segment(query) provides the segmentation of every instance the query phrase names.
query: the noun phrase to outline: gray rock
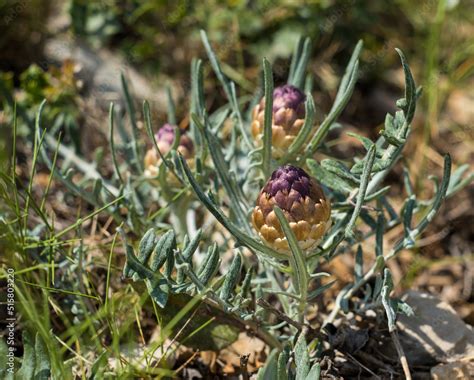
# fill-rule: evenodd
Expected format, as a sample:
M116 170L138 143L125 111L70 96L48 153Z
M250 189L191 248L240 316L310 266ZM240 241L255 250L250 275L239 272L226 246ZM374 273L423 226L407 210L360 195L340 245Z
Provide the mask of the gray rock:
M47 41L44 48L45 62L39 62L43 67L52 64L60 64L66 60L73 60L80 68L78 78L83 81L85 96L92 97L101 106L107 109L111 101L123 105L123 94L120 77L121 73L124 73L135 100L141 101L146 99L156 108L166 108L166 95L165 88L157 88L152 85L150 79L142 75L137 71L132 62L119 54L113 53L106 49L94 50L77 38L71 38L64 36L58 36Z
M474 332L471 327L463 322L450 305L430 294L413 291L409 291L401 298L413 308L415 316L410 317L400 314L397 323L400 333L400 339L410 365L424 365L435 364L441 361L456 357L464 357L474 354Z

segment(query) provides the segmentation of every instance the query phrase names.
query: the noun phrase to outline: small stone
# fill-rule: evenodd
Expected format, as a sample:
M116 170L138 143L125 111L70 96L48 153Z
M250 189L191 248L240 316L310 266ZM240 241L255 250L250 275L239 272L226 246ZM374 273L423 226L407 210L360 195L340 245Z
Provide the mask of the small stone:
M471 327L464 323L451 306L430 294L413 291L409 291L402 298L414 311L415 315L411 317L400 315L397 323L400 333L400 339L410 365L433 365L446 360L455 356L465 357L474 354L474 333Z

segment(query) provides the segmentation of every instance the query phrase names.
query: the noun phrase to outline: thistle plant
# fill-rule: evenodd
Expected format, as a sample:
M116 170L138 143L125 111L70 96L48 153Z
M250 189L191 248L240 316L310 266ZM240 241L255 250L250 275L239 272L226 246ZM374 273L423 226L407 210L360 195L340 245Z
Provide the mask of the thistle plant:
M295 49L286 84L274 87L271 63L263 58L263 82L250 103L238 95L237 85L225 75L204 31L202 37L212 69L226 96L226 104L215 110L206 109L203 60L192 61L189 132L183 134L176 126L175 104L169 95L168 123L159 129L152 120L149 104L143 103L143 118L147 136L141 136L137 124L137 113L126 82L122 77L130 132L119 119L120 144L115 141L116 116L113 104L110 109L110 144L114 173L113 178L103 178L94 165L82 159L43 130L41 122L42 105L34 126L39 154L55 175L69 190L96 208L94 213L108 212L116 222L126 255L123 277L132 283L137 291L149 294L152 303L164 320L171 320L178 309L192 316L190 324L175 324L176 340L200 349L221 349L234 341L240 332L249 331L273 349L257 378L300 379L318 379L320 370L321 349L330 345L325 328L349 311L357 314L369 308L385 315L389 330L396 342L396 319L399 312L410 314L410 306L390 296L393 285L386 263L404 249L410 249L435 216L445 198L464 186L470 179L463 178L463 166L451 176L451 158L445 155L443 178L434 180L434 198L421 200L414 194L408 171L403 175L407 198L400 211L393 206L384 180L400 159L411 131L411 126L421 89L417 89L404 54L398 50L405 77L405 94L397 103L398 111L393 115L388 114L381 135L375 142L361 135L352 134L365 150L365 155L346 160L335 158L328 142L328 131L338 128L337 119L349 101L357 80L362 41L355 48L342 78L332 107L320 122L316 122L316 108L311 92L312 80L305 70L310 57L310 40L301 38ZM340 290L332 309L321 312L316 323L310 324L306 317L314 301L335 282L321 280L332 275L321 271L321 264L345 252L354 252L354 281ZM55 170L48 151L54 148L76 166L66 171ZM383 246L383 235L399 225L403 225L403 234L392 247ZM375 240L375 249L369 263L363 252L365 241ZM80 184L73 181L74 170L82 171L84 175ZM230 254L230 261L223 261L224 253ZM366 286L373 278L376 287ZM168 174L177 181L171 185Z

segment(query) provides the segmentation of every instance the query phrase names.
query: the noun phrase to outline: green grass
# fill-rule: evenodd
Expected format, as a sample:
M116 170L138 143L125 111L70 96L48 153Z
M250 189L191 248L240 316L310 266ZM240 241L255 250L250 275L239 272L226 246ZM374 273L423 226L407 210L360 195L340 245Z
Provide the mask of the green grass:
M113 203L121 200L123 195L101 208L97 208L86 214L71 215L67 228L58 228L54 215L48 211L54 202L54 196L63 191L57 184L53 184L53 171L49 174L46 189L41 193L35 181L38 171L38 159L44 139L44 134L34 140L29 173L26 179L17 175L16 136L17 118L13 124L13 152L6 170L0 173L0 205L1 209L0 230L2 255L0 263L0 279L6 279L8 268L15 268L16 325L16 344L21 347L25 342L20 332L36 333L47 348L47 360L54 378L71 379L73 375L82 378L116 378L173 376L174 372L167 368L166 360L174 355L178 345L165 346L172 337L174 327L198 300L194 299L166 325L162 325L161 318L147 292L137 292L133 286L122 282L123 252L117 244L117 234L100 236L92 243L87 231L91 222L101 223L100 218ZM150 319L160 331L159 339L145 346L142 324L145 319ZM16 366L26 368L29 360L18 358ZM129 356L126 351L140 350L137 357ZM53 167L57 164L58 150L54 152ZM41 230L35 229L40 222L45 227Z

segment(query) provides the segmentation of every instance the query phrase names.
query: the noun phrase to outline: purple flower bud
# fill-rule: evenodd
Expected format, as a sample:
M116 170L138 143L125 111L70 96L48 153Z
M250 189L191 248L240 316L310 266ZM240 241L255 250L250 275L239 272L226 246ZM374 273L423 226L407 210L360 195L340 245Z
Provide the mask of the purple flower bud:
M156 140L159 148L162 153L165 154L169 152L173 145L176 134L178 127L167 123L161 127L155 135ZM177 150L186 158L190 158L194 151L194 146L192 140L186 135L184 131L180 131L180 139Z
M178 127L167 123L166 122L158 131L155 135L156 142L159 149L162 154L165 155L172 149ZM147 151L144 159L145 173L146 177L156 177L158 174L158 170L160 159L154 147ZM180 133L180 138L177 150L191 164L193 153L194 155L194 146L193 142L187 134L182 130ZM179 183L175 177L174 178L174 182Z
M272 173L271 179L266 185L263 190L272 196L275 196L279 192L285 191L289 193L294 188L301 196L305 196L309 194L310 178L306 172L302 169L291 165L286 165L279 168Z
M294 110L298 113L303 112L302 118L304 115L304 103L306 99L305 94L296 87L292 85L284 85L275 88L273 92L273 112L275 113L282 108L290 108Z
M274 158L279 158L283 156L298 134L304 124L305 112L305 101L306 97L303 92L294 86L290 85L284 85L274 89L273 95L272 122L272 154ZM259 104L254 107L252 125L252 134L259 145L262 143L264 123L264 118L265 98L263 98Z
M302 249L309 249L315 245L325 233L331 223L330 216L331 210L330 203L326 201L323 191L316 181L307 174L303 169L290 165L286 165L274 171L271 177L259 194L252 216L253 223L261 238L269 245L281 252L289 252L289 247L277 217L273 209L275 205L281 208Z
M175 138L176 132L176 126L166 123L161 127L155 135L155 138L157 142L162 142L167 144L171 147L173 143Z

